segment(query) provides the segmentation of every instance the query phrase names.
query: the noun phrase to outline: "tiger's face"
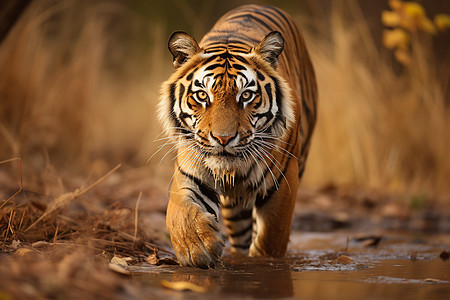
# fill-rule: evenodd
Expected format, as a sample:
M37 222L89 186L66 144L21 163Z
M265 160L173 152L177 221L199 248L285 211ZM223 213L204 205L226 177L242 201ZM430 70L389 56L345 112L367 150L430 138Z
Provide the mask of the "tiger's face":
M184 33L174 33L169 42L169 48L174 57L174 64L177 70L163 86L160 108L160 118L171 135L178 139L180 146L196 151L200 154L192 158L198 160L211 171L215 177L222 178L239 173L245 173L253 162L263 160L270 147L285 134L294 120L291 104L290 91L286 83L276 71L276 61L283 48L283 41L280 34L265 38L258 46L249 51L236 51L227 47L215 49L215 52L200 48L192 37Z

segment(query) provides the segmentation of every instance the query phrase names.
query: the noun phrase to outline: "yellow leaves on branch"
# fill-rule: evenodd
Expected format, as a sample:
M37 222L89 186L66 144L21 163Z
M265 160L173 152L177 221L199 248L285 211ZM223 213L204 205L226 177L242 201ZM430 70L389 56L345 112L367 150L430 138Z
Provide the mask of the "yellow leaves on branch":
M393 11L382 11L382 23L387 26L392 27L400 27L407 30L411 32L416 31L421 31L432 34L436 34L436 29L435 25L426 15L425 9L419 3L413 2L404 2L400 0L389 0L389 5Z
M384 30L383 35L383 43L385 47L389 49L394 51L394 55L399 62L405 65L409 65L411 62L411 58L409 52L410 36L408 32L400 28L396 28L391 30Z
M447 30L445 29L450 28L450 15L446 14L437 14L434 18L434 22L437 28L442 31Z
M409 65L411 61L409 50L411 35L412 32L423 32L434 35L437 33L437 30L444 30L450 27L450 15L444 14L440 14L436 15L433 21L427 17L424 7L418 3L410 1L406 2L399 0L389 0L390 11L383 11L381 18L383 25L394 28L384 30L383 35L383 43L385 47L394 51L395 56L398 61L405 65Z
M406 49L409 45L410 41L410 37L409 34L403 29L398 28L390 30L385 30L383 34L383 43L386 48L391 49L399 48Z

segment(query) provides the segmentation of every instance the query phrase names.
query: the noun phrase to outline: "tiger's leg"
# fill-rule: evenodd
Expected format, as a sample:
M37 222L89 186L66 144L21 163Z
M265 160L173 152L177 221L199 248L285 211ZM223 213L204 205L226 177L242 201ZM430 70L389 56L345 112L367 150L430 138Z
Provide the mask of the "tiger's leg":
M238 253L247 255L252 241L253 217L252 218L253 202L246 203L240 199L236 201L231 200L229 197L221 197L222 207L222 213L224 224L227 227L228 239L231 245L233 253Z
M166 218L166 223L176 255L180 263L185 266L193 266L203 268L214 267L224 248L225 238L221 230L218 220L220 202L217 194L214 190L197 179L178 171L173 180Z
M298 166L296 161L292 159L285 175L286 178L294 178L288 182L283 178L280 182L280 186L278 190L269 191L268 195L264 197L258 197L255 202L255 207L254 211L255 219L256 236L253 241L250 248L249 255L255 257L261 256L270 257L283 257L286 252L291 228L292 216L295 204L299 179L298 178Z

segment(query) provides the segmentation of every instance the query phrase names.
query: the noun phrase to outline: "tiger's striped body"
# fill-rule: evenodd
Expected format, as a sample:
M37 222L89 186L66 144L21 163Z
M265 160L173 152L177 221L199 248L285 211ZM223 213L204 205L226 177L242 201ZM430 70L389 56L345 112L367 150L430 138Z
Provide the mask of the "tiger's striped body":
M160 106L160 116L178 152L166 220L176 254L181 264L202 267L212 267L221 255L226 241L219 220L221 212L228 237L233 251L258 256L281 257L286 251L298 184L303 171L316 116L316 86L314 72L303 39L291 18L278 8L247 5L238 8L223 16L198 44L191 36L181 32L174 33L169 41L169 48L174 57L174 64L177 69L170 79L163 84Z

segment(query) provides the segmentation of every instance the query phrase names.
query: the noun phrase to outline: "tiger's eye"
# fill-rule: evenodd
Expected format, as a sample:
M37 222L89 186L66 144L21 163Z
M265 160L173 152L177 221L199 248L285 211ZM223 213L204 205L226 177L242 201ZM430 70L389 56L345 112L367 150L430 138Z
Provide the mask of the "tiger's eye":
M249 91L245 91L241 94L240 99L240 100L244 102L247 101L251 100L251 99L253 95L253 93Z
M198 100L202 101L206 101L208 99L208 95L207 93L203 91L200 91L196 93Z

